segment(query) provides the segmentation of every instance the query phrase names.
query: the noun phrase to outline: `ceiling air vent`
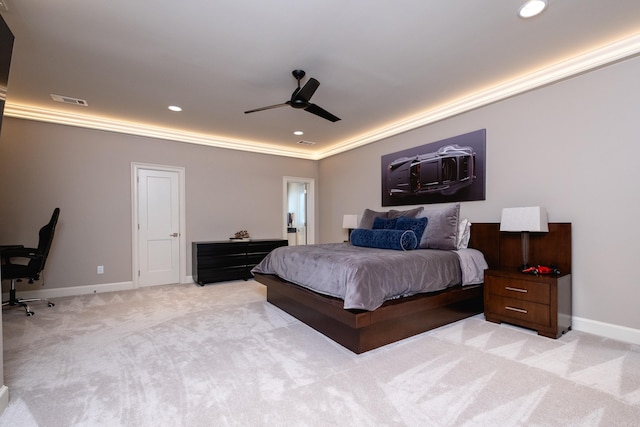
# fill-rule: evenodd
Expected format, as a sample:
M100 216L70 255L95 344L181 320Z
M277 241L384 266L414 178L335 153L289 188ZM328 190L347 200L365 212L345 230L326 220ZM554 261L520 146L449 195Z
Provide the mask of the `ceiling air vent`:
M305 145L315 145L315 142L308 141L302 140L298 141L298 144Z
M88 105L87 101L81 99L70 97L52 94L51 95L52 99L55 101L70 104L84 106L88 106Z

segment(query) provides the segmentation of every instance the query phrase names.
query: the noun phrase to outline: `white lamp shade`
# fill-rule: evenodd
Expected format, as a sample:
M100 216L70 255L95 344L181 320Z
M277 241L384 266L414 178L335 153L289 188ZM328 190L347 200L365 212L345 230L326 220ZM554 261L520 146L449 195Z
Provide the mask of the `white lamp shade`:
M503 208L500 226L500 231L519 232L525 231L534 232L548 232L548 216L545 208L539 207L517 207L515 208Z
M353 214L345 214L343 218L343 228L352 229L354 229L358 227L357 215Z

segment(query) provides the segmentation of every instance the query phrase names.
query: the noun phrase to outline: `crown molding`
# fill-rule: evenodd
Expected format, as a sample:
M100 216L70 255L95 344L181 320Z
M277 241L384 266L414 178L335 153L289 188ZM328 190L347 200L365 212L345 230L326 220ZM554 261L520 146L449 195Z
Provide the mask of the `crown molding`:
M506 82L448 102L394 123L340 142L328 148L315 151L292 149L260 142L234 139L212 135L159 127L98 117L44 109L36 106L21 105L8 102L5 106L5 115L11 117L107 131L243 151L313 160L319 160L403 133L512 97L640 54L640 32L631 36L576 56L548 67L537 70Z
M319 159L324 158L403 133L497 102L532 90L558 82L584 73L640 54L640 33L634 35L553 65L530 73L506 82L438 106L405 119L348 140L343 141L327 149L316 153Z
M54 110L50 110L35 106L6 103L4 112L5 116L16 118L106 131L194 144L265 154L299 158L304 159L317 160L315 153L304 150L289 149L259 142L220 137L214 135L190 132L182 130L158 127L138 123L116 120L102 117L78 114Z

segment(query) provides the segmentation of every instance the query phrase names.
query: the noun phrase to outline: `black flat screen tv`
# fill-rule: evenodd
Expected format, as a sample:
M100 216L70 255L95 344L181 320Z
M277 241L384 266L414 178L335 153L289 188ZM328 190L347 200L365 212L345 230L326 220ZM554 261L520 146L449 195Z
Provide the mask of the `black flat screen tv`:
M2 17L0 15L0 132L2 128L2 119L4 112L4 108L7 95L7 89L9 76L9 72L14 41L14 37L12 33Z

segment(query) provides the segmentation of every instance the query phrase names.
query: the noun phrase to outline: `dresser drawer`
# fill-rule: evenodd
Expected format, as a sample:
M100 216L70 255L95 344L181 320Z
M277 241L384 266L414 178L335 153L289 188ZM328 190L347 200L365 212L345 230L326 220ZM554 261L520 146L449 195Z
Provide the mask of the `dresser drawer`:
M544 327L549 327L551 324L551 314L549 305L518 299L500 296L495 295L491 297L484 305L488 305L488 311L493 314L508 321L510 319L514 321L513 323L519 323L527 327L533 324Z
M512 278L495 276L487 276L485 279L485 285L490 294L502 296L514 299L543 303L548 305L550 297L550 284L543 282L537 282Z
M207 269L222 268L238 266L242 267L247 264L247 257L246 253L236 253L226 254L220 253L213 255L206 256L203 254L198 254L197 262L199 270Z

